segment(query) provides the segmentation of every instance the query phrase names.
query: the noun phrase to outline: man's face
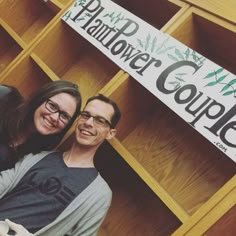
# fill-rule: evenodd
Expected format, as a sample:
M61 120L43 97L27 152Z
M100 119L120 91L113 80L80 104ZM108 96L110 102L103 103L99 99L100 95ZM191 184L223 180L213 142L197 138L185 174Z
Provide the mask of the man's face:
M111 124L111 118L114 112L114 110L112 106L111 105L99 100L93 100L87 104L82 113L78 118L76 128L76 140L78 144L84 146L89 147L93 147L97 148L105 139L110 139L115 136L116 132L116 130L111 128L109 124L110 122ZM102 122L102 121L106 121L107 122Z

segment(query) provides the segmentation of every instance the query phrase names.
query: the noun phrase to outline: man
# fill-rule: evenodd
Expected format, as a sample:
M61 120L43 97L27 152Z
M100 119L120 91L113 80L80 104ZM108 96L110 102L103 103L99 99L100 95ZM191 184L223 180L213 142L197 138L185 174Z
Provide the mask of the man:
M56 152L42 152L36 155L31 154L27 156L21 161L17 163L14 169L5 171L0 174L0 220L10 219L11 221L6 221L13 230L20 236L36 235L45 236L62 236L66 235L81 236L85 236L95 235L105 216L109 208L111 200L111 190L94 167L94 156L99 146L106 140L113 138L116 133L115 126L119 120L121 115L118 106L108 98L100 94L87 100L85 108L78 116L75 133L75 139L70 149L64 153ZM1 236L11 235L9 234L4 234L0 232Z

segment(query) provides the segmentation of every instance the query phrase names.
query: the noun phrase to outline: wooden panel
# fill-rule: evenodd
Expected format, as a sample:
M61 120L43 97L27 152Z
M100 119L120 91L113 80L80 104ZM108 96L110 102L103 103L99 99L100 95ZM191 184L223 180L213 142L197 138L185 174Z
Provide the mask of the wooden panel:
M236 203L236 174L235 176L229 180L210 200L204 205L187 221L178 229L173 233L173 236L186 236L205 235L209 228L212 226L226 214L230 217L232 212L228 215L229 210L234 207L235 207ZM232 220L235 222L234 218L229 218L228 218L230 223ZM227 230L226 228L225 226L225 230Z
M144 183L128 166L116 152L106 142L100 149L96 156L95 163L102 176L104 177L110 186L113 192L113 198L111 207L98 236L118 236L122 235L137 236L141 236L145 235L152 236L163 236L170 235L181 223Z
M94 95L96 93L107 83L120 71L120 68L110 60L102 53L97 49L91 45L72 29L63 22L59 21L51 32L43 39L38 44L34 51L35 55L39 57L61 80L68 80L76 83L80 86L82 94L86 100L88 96Z
M223 0L225 1L219 0L184 0L187 2L217 15L218 16L222 17L227 20L233 23L236 23L236 13L235 15L236 7L236 1L234 0Z
M160 29L180 10L183 5L183 4L178 3L181 1L176 1L156 0L157 1L147 0L146 1L140 0L131 1L125 0L115 0L114 2L118 3L121 6L130 12L136 15L140 18L147 22L155 27L155 28ZM144 10L148 7L148 10Z
M179 20L170 28L167 31L170 35L191 48L192 49L198 52L207 58L212 61L235 74L236 74L236 55L233 49L236 48L236 42L235 38L236 26L229 23L225 22L218 18L210 15L202 11L195 8L191 8L185 12Z
M29 42L38 34L55 15L54 9L50 8L44 1L20 0L13 1L1 1L0 5L1 17L4 21L6 21L9 26L13 28L18 35L21 36L24 41ZM57 8L57 13L59 10Z
M4 79L1 83L5 83L6 84L15 86L19 89L22 94L26 96L30 94L36 90L44 84L52 80L50 80L50 79L40 68L30 57L26 56L20 61L19 61L14 70L9 73Z
M117 137L125 147L143 167L147 172L151 174L172 197L177 202L191 215L203 204L236 173L236 167L233 161L221 152L195 130L141 86L135 80L131 79L125 82L110 96L117 101L122 111L123 117L117 128L119 130Z
M228 236L234 236L236 231L236 206L235 206L232 208L219 220L207 231L205 235L208 236L223 236L221 235ZM236 199L236 194L235 197Z
M69 0L58 0L59 2L65 5L69 2L71 1Z
M1 21L0 23L0 73L5 69L7 65L11 62L19 55L22 50L22 49L20 46L11 36L1 24Z

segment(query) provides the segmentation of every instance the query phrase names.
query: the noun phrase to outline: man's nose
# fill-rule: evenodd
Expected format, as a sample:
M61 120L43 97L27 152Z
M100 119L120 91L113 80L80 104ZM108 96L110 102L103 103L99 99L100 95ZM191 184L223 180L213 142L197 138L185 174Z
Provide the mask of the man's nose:
M94 122L93 124L94 120L93 122L93 117L89 117L91 118L87 119L85 123L88 125L89 125L93 126Z

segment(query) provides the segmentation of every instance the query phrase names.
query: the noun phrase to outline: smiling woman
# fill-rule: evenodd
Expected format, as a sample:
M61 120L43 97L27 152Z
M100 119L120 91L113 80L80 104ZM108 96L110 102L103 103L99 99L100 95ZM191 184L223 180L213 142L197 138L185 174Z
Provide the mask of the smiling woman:
M76 84L66 81L54 81L47 84L31 96L24 100L20 95L16 88L3 85L0 86L0 109L1 113L0 122L0 171L12 168L18 159L29 153L37 153L43 150L49 150L54 148L61 140L79 114L81 105L81 97L78 86ZM7 105L6 101L14 101L14 103L8 103ZM16 100L16 95L18 96Z

